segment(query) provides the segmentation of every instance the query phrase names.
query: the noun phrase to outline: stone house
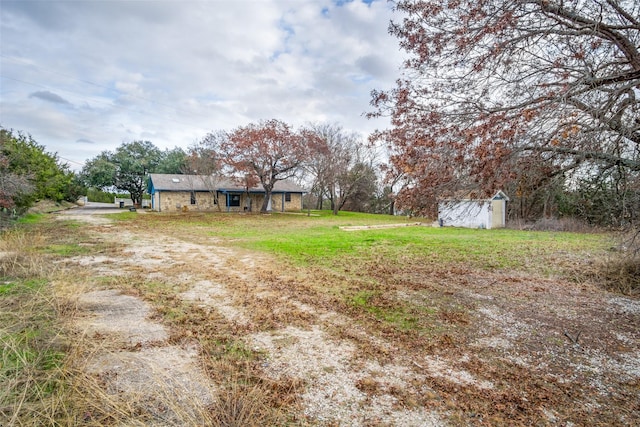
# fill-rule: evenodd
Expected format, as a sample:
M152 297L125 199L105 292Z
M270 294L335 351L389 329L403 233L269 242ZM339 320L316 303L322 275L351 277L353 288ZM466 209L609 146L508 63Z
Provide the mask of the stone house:
M260 184L248 189L232 179L203 175L158 174L149 174L148 191L151 196L151 209L160 212L193 211L250 212L259 212L265 197L264 189ZM272 192L270 206L272 211L298 211L302 209L302 196L306 191L291 181L283 180L276 183Z

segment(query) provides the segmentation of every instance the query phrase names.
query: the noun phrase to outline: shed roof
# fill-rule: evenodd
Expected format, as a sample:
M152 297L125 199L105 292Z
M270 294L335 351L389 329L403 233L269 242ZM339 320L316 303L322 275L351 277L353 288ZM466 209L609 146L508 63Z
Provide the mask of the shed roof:
M476 191L460 193L454 197L438 199L441 202L466 201L480 201L501 200L510 201L510 198L502 190L498 190L493 196L489 197L480 197Z
M162 191L212 191L214 186L217 191L230 192L242 192L246 191L245 187L240 183L232 179L228 178L213 177L209 175L160 174L149 174L150 178L150 188ZM283 180L275 182L273 192L280 192L305 193L304 189L296 184L288 180ZM250 188L248 192L264 192L264 188L259 184Z

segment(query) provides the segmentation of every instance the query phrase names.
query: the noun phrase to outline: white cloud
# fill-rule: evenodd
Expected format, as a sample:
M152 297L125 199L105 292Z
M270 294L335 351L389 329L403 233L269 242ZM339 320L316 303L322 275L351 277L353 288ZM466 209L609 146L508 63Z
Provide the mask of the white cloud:
M205 0L95 1L24 1L2 0L1 16L2 78L1 125L31 133L37 141L66 158L81 162L125 141L148 139L161 148L186 147L212 130L229 129L262 119L277 118L296 126L312 121L328 120L364 134L387 124L383 121L369 121L361 116L368 108L370 90L392 88L402 58L395 41L387 32L391 12L386 0L341 2L325 0Z

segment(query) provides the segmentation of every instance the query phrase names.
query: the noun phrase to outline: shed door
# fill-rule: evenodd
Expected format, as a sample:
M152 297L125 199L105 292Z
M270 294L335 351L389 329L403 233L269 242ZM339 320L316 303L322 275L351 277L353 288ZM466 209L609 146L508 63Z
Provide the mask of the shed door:
M504 220L503 222L504 214L504 200L492 200L492 211L491 228L500 228L504 227Z

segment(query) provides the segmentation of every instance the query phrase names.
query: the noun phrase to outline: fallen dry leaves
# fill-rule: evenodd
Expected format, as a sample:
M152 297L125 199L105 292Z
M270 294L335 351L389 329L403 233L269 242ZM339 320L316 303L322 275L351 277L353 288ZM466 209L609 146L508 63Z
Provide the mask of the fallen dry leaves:
M92 262L84 256L67 259L68 265L94 269L95 274L109 279L119 275L146 278L128 284L118 281L118 288L149 300L157 313L154 319L170 327L172 344L198 343L201 362L215 386L250 394L261 403L261 421L299 425L637 425L640 421L640 303L636 300L608 293L595 286L502 271L490 272L460 265L436 266L414 259L346 263L337 269L291 266L265 255L234 248L230 243L200 234L176 233L171 226L146 228L145 221L119 224L117 228L94 225L92 231L97 239L122 242L121 252L108 254L109 262ZM351 302L353 296L366 290L371 311Z

